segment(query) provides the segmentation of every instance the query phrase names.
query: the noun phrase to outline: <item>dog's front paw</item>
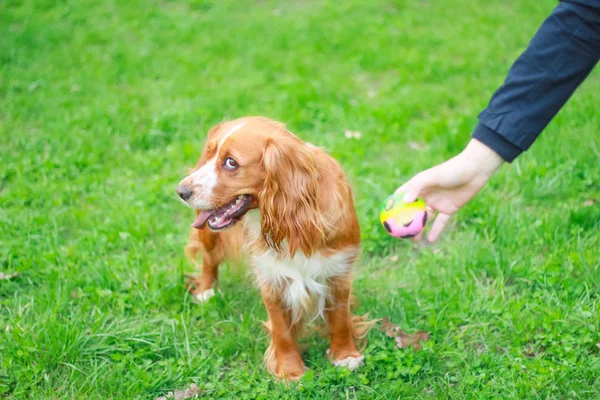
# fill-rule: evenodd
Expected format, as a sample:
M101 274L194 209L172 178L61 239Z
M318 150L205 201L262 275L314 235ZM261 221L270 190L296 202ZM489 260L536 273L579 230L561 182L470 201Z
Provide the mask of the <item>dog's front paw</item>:
M297 381L301 379L304 373L309 369L302 364L301 366L296 365L289 367L285 368L281 366L277 368L276 377L281 380L286 381Z
M201 303L205 302L209 300L213 297L215 296L215 292L214 288L211 288L204 291L194 294L194 296L195 300Z
M347 357L341 360L332 360L333 365L337 367L346 367L352 371L353 371L363 365L364 361L364 357L365 356L361 355L357 357Z
M330 350L328 350L327 353L328 356L335 367L346 367L352 371L356 370L358 368L364 364L364 356L356 351L355 354L344 357L340 357L332 356Z
M190 276L186 276L185 286L188 291L192 296L194 302L201 303L206 302L215 296L216 292L213 286L214 282L203 282L201 278Z
M297 381L301 379L304 374L308 369L304 364L299 354L291 354L277 358L272 344L271 344L265 352L264 361L265 364L269 373L275 376L278 380L287 381Z

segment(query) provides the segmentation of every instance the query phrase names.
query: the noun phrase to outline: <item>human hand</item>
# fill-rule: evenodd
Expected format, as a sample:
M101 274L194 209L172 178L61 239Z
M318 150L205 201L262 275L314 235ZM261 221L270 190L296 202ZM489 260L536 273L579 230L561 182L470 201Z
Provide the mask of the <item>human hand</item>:
M405 193L404 200L407 204L413 202L419 197L423 198L428 207L429 218L434 211L438 213L428 234L428 241L432 242L436 241L451 216L474 197L500 167L504 161L497 153L473 138L462 152L448 161L421 172L397 189L397 192ZM413 239L417 241L421 240L422 232Z

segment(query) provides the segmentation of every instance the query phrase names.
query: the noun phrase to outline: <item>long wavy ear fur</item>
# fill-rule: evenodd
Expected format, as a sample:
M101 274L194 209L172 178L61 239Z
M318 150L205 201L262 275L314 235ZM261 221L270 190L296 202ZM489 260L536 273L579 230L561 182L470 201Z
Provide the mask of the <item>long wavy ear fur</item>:
M196 164L195 167L189 170L188 173L192 173L199 169L200 167L206 163L206 145L213 135L221 128L222 124L217 124L210 129L207 134L206 142L202 151L201 155Z
M263 237L268 245L278 251L287 251L291 257L299 250L308 256L312 255L324 241L324 232L318 202L318 181L317 170L314 158L309 148L297 138L291 136L268 140L266 146L263 158L263 162L266 174L264 188L259 194L259 206L261 213L261 228Z

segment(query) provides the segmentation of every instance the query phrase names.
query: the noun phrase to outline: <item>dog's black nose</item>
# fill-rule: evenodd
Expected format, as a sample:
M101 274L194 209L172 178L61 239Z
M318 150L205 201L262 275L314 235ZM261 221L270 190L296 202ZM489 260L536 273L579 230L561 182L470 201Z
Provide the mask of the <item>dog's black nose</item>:
M182 200L186 200L190 198L192 194L192 189L190 186L184 185L179 185L177 188L177 192L180 197Z

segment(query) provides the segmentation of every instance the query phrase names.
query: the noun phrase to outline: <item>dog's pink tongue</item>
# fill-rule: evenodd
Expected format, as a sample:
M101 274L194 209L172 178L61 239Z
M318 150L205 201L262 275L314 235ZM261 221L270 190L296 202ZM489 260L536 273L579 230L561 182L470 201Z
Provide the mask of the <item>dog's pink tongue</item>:
M197 229L198 229L202 228L212 213L212 211L206 211L206 210L201 212L191 226Z

